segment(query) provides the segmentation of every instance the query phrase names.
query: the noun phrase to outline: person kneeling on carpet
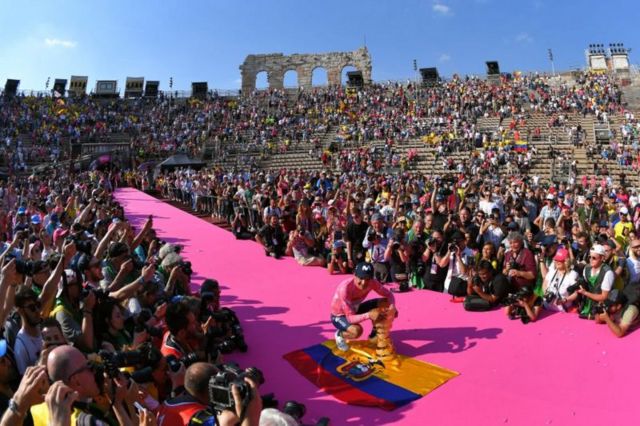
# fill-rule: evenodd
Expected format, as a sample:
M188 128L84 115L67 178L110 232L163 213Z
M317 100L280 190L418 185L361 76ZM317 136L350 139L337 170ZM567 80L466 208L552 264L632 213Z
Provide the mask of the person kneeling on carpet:
M331 322L337 329L335 337L337 347L342 351L346 351L350 348L347 343L347 339L353 340L358 338L362 335L363 329L360 323L370 319L374 324L385 315L398 315L394 305L395 301L393 294L377 280L373 279L374 269L372 264L364 262L356 265L354 277L341 282L338 286L331 303ZM372 290L382 297L362 302ZM375 326L369 336L370 340L376 337Z
M464 309L470 311L485 311L490 309L500 303L509 293L510 285L506 277L502 273L497 273L490 261L486 260L481 260L478 265L476 274L468 281L467 288L467 295L464 301Z

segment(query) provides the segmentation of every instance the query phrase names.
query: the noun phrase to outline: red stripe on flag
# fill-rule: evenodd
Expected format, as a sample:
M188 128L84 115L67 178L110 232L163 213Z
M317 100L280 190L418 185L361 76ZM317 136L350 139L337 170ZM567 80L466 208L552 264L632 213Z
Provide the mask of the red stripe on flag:
M373 396L354 387L323 369L319 364L303 351L301 350L284 355L284 358L293 365L296 370L314 384L336 398L349 404L364 406L368 406L379 407L389 411L393 410L397 408L393 403Z

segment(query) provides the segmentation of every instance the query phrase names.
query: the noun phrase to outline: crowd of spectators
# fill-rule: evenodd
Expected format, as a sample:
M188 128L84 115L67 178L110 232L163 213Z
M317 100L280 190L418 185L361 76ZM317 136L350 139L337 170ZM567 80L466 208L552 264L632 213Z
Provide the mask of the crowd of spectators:
M111 192L118 184L119 171L101 172L97 171L71 175L58 168L23 178L10 177L0 188L0 301L1 332L0 345L0 425L104 425L187 425L192 417L209 424L258 425L261 417L296 424L291 416L274 409L275 399L261 398L258 388L265 378L256 368L243 369L222 359L233 352L248 350L241 323L233 311L220 305L220 286L215 279L206 279L197 291L191 285L192 265L179 254L182 247L157 239L151 215L138 230L132 227ZM210 381L215 376L220 390L234 396L225 403L212 404L209 392ZM236 376L245 387L230 384Z
M210 96L203 100L166 98L119 101L84 98L17 97L0 100L0 149L11 176L0 185L0 314L4 325L0 348L0 425L29 424L188 424L193 417L208 422L212 416L209 386L212 376L247 375L244 387L227 386L234 403L218 406L218 423L253 425L275 418L294 423L288 415L264 408L259 393L262 372L222 362L223 354L247 350L239 320L232 311L221 306L218 282L207 279L196 293L190 285L191 265L177 246L157 239L151 216L140 229L134 229L111 193L120 183L150 190L228 223L237 239L255 239L274 260L291 255L301 266L325 268L329 274L351 274L360 262L371 262L376 280L398 291L444 291L467 310L479 311L504 307L505 315L525 323L537 320L543 311L560 312L607 325L614 335L622 337L638 323L640 296L640 197L637 189L614 185L612 180L549 183L528 175L536 148L516 143L541 135L542 129L521 135L532 113L546 114L549 128L568 126L568 114L593 115L600 123L623 113L624 121L610 146L598 154L637 166L638 121L622 107L619 88L605 75L587 74L570 86L540 75L504 77L497 85L477 78L455 78L432 87L388 83L350 92L338 87L291 93L278 90L258 91L242 98ZM111 141L115 135L124 135L140 162L180 151L196 156L209 144L220 159L237 151L253 162L252 152L273 156L299 145L326 160L327 171L243 169L180 169L155 176L144 170L71 173L60 167L18 178L12 172L27 171L32 160L63 161L68 144ZM400 156L397 145L416 137L437 147L437 159L448 173L438 177L411 172L407 166L417 158L415 149ZM325 150L321 140L331 128L339 129L331 150ZM585 131L576 125L566 130L579 146ZM480 129L478 119L497 118L496 128ZM470 153L460 162L449 154ZM383 141L383 148L373 148L372 141Z
M615 334L622 335L638 321L637 300L632 293L640 284L640 198L636 190L597 184L544 184L502 174L500 178L484 179L464 171L434 179L417 174L342 173L293 171L244 173L237 174L218 169L198 171L184 170L160 176L153 185L166 197L188 203L227 222L238 239L254 239L263 246L266 255L276 258L292 255L300 265L326 267L329 274L349 274L358 262L373 262L376 278L382 282L398 284L398 290L423 289L449 293L469 309L489 309L506 302L509 315L535 321L541 309L568 312L609 324ZM189 188L208 188L198 194Z

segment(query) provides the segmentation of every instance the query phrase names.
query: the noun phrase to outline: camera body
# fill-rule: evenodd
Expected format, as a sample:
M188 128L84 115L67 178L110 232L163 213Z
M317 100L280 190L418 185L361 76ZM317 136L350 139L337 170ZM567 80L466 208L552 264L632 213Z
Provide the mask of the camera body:
M171 371L175 373L179 371L182 365L184 365L185 369L191 365L195 363L200 361L200 359L196 353L190 353L179 359L172 355L166 357L168 366Z
M519 300L523 300L527 298L532 295L532 290L528 287L523 287L515 293L511 293L507 295L503 301L503 305L508 306L515 306Z
M244 370L240 369L238 365L233 363L227 363L219 366L220 371L209 380L209 402L213 409L217 412L228 410L235 412L235 402L232 390L234 384L237 388L242 400L242 404L245 408L251 399L252 395L250 385L243 379L246 377L252 379L255 383L259 385L264 383L264 377L262 372L256 367L250 367Z
M509 269L516 270L520 270L522 269L522 265L516 261L515 260L511 260L509 263Z
M383 236L373 229L372 229L368 232L367 236L367 240L370 242L373 242L377 240L381 240Z

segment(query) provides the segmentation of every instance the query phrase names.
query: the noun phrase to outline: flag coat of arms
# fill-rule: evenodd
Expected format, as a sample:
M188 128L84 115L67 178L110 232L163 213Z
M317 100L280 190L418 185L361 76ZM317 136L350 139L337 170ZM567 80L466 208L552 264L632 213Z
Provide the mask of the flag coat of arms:
M348 352L342 352L337 349L334 341L330 340L320 344L288 353L284 357L297 371L321 389L338 399L352 405L373 406L388 410L392 410L410 403L427 394L457 375L459 373L399 354L392 363L385 363L375 359L375 354L368 342L360 341L350 342L351 348Z

